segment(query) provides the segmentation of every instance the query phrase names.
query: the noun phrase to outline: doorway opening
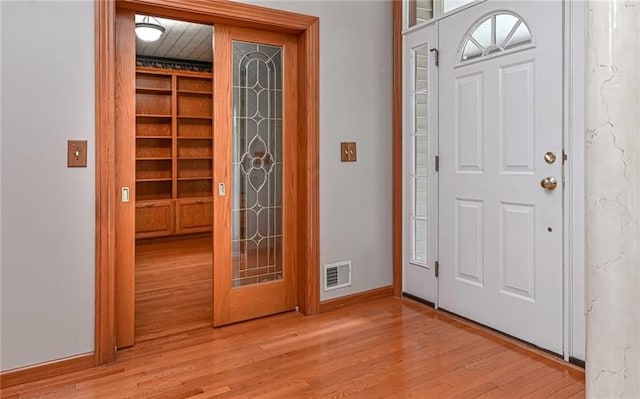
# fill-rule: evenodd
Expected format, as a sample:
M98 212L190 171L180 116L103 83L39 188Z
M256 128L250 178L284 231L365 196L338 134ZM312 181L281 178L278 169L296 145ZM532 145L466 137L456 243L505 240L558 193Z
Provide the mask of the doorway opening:
M296 309L299 299L296 292L299 224L298 131L297 37L293 35L229 26L222 23L215 27L138 14L128 10L118 10L116 29L116 145L117 177L122 187L116 223L121 234L115 235L118 266L116 284L116 346L122 348L133 345L136 340L148 339L210 325L218 326ZM154 40L146 40L137 33L140 27L155 30Z
M405 57L408 61L405 71L406 124L412 135L406 144L405 177L405 292L432 303L436 306L558 354L563 352L563 241L564 237L563 186L554 191L564 172L563 102L562 3L548 3L543 7L520 4L505 7L490 3L479 3L443 17L408 34L405 41Z
M122 57L122 47L135 54L135 39L120 34L122 26L135 28L134 13L186 20L193 22L218 26L249 27L253 30L284 33L291 36L297 47L297 52L286 52L292 55L287 61L295 63L297 67L293 79L301 83L294 101L298 124L298 128L291 131L288 140L297 157L297 173L287 180L294 190L282 190L296 194L295 219L291 220L289 226L296 239L288 246L292 253L291 261L299 266L294 277L297 305L303 314L316 314L319 310L319 232L318 227L319 213L318 144L319 122L318 95L319 27L318 18L246 4L221 1L195 3L187 0L176 0L169 5L150 5L146 1L127 0L119 2L96 2L96 126L96 246L96 324L95 357L96 364L102 364L114 359L117 338L123 325L133 325L133 305L123 306L118 301L122 287L133 292L133 266L135 262L135 248L131 245L122 245L121 239L131 237L124 242L135 242L135 223L121 221L135 220L133 202L127 201L130 188L135 187L135 155L125 157L118 131L135 132L135 95L125 93L134 93L135 57ZM214 176L214 198L223 198L227 183ZM215 101L226 110L231 108L231 90L227 90L226 104ZM124 147L135 153L135 134ZM122 79L122 65L124 61L128 76L132 79ZM231 238L225 241L227 253L231 255ZM241 32L227 31L243 42ZM226 165L223 176L230 176L231 165ZM215 253L221 254L217 244ZM217 117L213 123L223 121ZM230 230L230 217L226 228Z
M135 63L135 307L135 342L142 341L212 325L213 275L212 253L213 211L213 30L213 26L145 15L136 14ZM146 37L137 31L141 28L147 28L152 22L160 37Z

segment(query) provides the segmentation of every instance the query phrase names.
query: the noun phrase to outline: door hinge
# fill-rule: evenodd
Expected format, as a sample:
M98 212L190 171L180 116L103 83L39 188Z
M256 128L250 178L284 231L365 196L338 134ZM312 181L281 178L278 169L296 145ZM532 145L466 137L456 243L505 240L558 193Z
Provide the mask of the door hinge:
M436 155L435 158L435 171L438 172L439 172L439 155Z
M435 261L435 277L438 278L439 276L439 261Z
M438 67L439 65L439 50L435 48L433 48L429 51L435 53L435 66Z
M563 149L562 155L563 165L568 159L568 157L565 151Z

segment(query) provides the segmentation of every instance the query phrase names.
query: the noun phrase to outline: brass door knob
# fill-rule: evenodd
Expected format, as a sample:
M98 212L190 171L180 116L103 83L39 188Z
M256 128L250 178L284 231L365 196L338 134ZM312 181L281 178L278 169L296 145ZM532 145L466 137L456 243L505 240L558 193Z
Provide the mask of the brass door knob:
M550 177L550 176L542 179L540 183L541 187L545 189L550 191L554 190L557 186L557 179L554 177Z

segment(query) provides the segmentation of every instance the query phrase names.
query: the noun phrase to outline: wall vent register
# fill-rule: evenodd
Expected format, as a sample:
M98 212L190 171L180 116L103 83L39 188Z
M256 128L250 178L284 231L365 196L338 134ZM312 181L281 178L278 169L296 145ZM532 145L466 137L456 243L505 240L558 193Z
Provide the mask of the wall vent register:
M346 261L324 265L324 291L327 291L352 285L351 276L351 261Z

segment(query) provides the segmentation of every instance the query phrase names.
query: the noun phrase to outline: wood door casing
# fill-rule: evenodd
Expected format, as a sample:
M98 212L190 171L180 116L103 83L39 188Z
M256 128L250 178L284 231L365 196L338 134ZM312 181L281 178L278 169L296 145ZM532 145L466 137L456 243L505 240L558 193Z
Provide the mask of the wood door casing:
M121 323L116 307L119 288L116 276L118 257L116 253L116 239L121 230L116 212L119 200L115 194L119 188L117 180L115 156L117 149L115 137L115 124L116 44L115 23L117 10L127 10L177 19L187 19L193 22L209 24L225 24L251 27L296 34L299 48L297 63L298 69L299 95L298 114L300 129L297 134L298 167L298 193L297 260L301 268L298 272L298 302L301 312L307 315L319 313L319 66L319 19L315 17L224 0L213 0L206 2L194 2L190 0L173 0L169 2L151 2L147 0L95 1L96 45L96 270L95 335L95 364L103 364L115 359L116 324Z
M214 156L214 181L216 185L223 184L227 187L224 196L214 189L214 225L217 233L213 235L214 246L214 296L213 317L215 326L227 324L293 309L297 305L296 284L297 280L295 268L297 257L297 196L298 186L296 153L297 119L297 81L296 76L297 46L295 36L217 25L215 32L214 65L215 72L214 89L217 99L214 105L214 133L215 137ZM233 58L232 41L239 41L279 46L283 48L283 107L282 124L283 162L282 217L283 279L240 287L232 288L232 206L233 196L231 163L232 151L232 104Z

